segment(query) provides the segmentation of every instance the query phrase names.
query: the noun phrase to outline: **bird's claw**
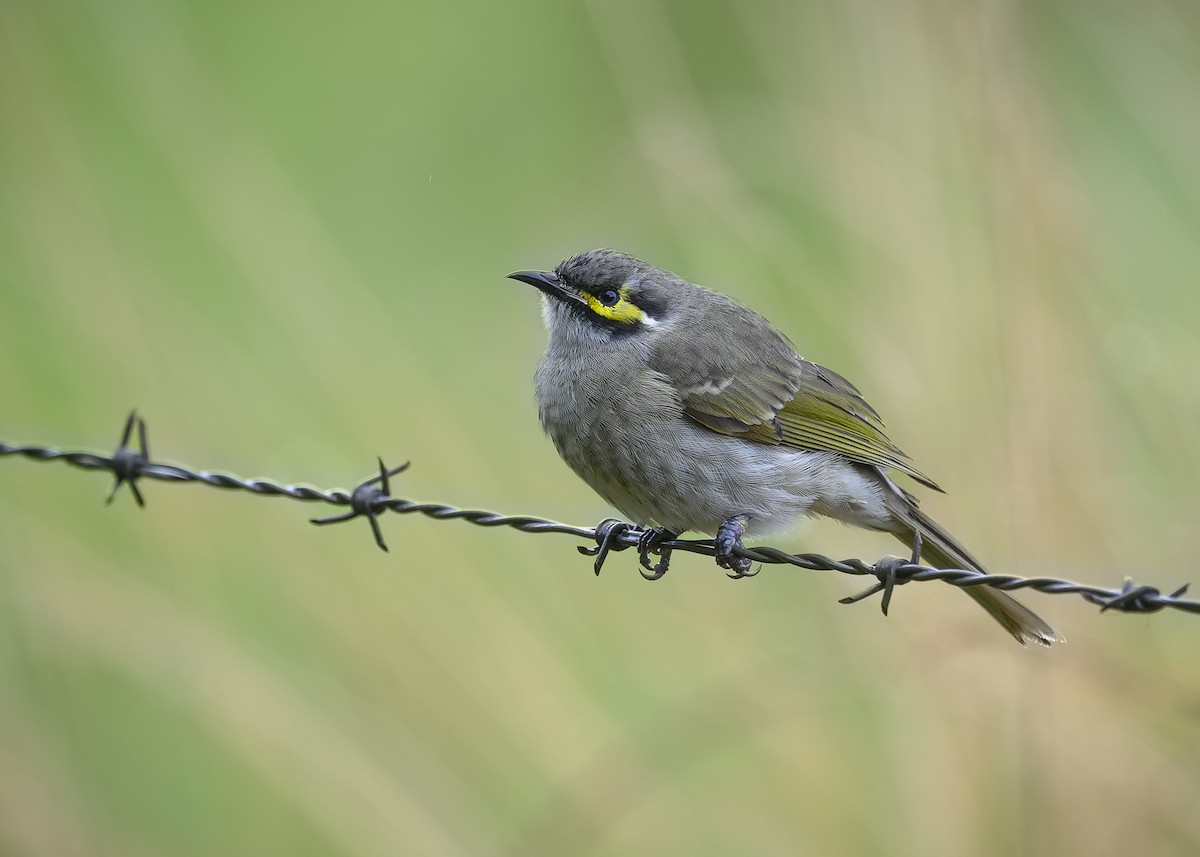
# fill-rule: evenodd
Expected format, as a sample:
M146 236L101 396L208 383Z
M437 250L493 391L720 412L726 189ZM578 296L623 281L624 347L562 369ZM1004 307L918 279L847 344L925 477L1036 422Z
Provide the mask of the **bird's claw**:
M715 558L719 567L730 570L729 577L735 579L754 576L757 572L751 572L751 559L735 555L735 551L743 549L742 537L746 531L749 519L745 514L732 516L723 522L719 528L714 539Z
M662 577L668 571L672 549L660 547L665 542L673 540L679 535L662 528L648 528L642 533L637 545L642 576L648 580L656 580ZM651 563L650 553L657 553L660 557L657 562Z
M744 568L740 566L732 571L727 573L727 577L734 580L756 576L759 572L759 568L753 571L749 570L751 562L747 559L740 559L739 562L745 562Z

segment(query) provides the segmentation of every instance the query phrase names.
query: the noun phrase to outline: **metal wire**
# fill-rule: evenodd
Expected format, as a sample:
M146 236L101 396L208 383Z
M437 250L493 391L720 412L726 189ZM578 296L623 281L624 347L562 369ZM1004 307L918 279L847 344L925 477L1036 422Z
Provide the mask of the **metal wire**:
M145 504L137 480L144 478L173 482L198 482L215 487L349 508L346 512L311 522L322 525L366 517L377 545L387 551L377 520L380 513L420 514L439 520L462 520L478 526L511 528L522 532L567 534L594 544L577 548L595 559L594 568L597 575L610 552L638 547L645 576L653 580L665 573L670 552L683 551L714 557L713 540L665 538L661 533L640 530L625 522L609 519L594 527L573 526L534 516L516 516L433 503L423 503L391 496L389 478L406 469L408 464L389 469L379 460L379 474L364 481L352 492L282 484L266 479L244 479L225 473L194 470L184 466L151 461L145 422L133 411L126 420L117 450L110 456L86 451L66 451L43 445L0 442L0 456L21 456L37 461L61 460L80 469L110 471L115 481L106 502L111 502L122 485L127 485L139 507ZM1076 594L1105 611L1112 610L1128 613L1149 613L1168 608L1200 615L1200 602L1183 598L1187 584L1170 593L1126 579L1122 588L1115 590L1048 577L1026 578L960 569L939 569L888 556L873 564L857 559L835 560L817 553L791 554L774 547L735 548L734 554L762 564L785 564L813 571L828 571L876 578L876 582L862 593L841 599L841 603L854 603L877 593L883 593L881 606L885 614L894 588L907 582L938 580L960 587L985 585L1005 590L1030 589L1049 594ZM651 551L663 557L656 566L650 566L647 556ZM138 445L130 446L136 428Z

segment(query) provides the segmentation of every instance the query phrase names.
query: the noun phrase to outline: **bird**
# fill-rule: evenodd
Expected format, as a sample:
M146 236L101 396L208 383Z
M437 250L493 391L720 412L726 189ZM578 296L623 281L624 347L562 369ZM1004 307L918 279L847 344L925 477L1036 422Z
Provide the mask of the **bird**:
M852 383L832 370L801 358L792 343L762 316L730 298L621 252L601 248L569 257L551 270L521 270L507 276L540 290L549 343L535 375L535 390L540 422L566 464L597 493L644 531L638 546L643 566L660 577L670 553L661 545L688 531L712 537L717 564L736 577L750 576L750 560L738 554L744 538L776 533L807 517L822 516L870 530L891 533L932 567L985 571L983 566L957 539L920 509L918 499L892 479L897 472L934 491L943 490L886 437L880 416ZM1049 624L1007 593L987 586L969 586L964 590L1019 642L1050 645L1063 639ZM664 558L651 567L651 552Z

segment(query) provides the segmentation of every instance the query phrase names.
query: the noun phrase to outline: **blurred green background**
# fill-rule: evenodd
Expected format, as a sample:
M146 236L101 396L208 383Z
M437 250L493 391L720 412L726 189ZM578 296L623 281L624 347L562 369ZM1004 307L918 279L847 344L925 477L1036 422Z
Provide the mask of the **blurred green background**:
M1200 6L1189 2L741 2L283 3L9 0L0 7L0 431L7 439L109 449L130 406L146 414L156 458L285 481L347 486L370 474L375 456L415 463L393 486L399 495L591 524L611 512L563 466L537 425L530 380L544 341L536 295L503 277L598 245L620 248L754 305L793 338L802 354L852 377L887 419L893 438L951 492L926 504L996 570L1119 585L1125 574L1167 588L1194 579L1200 486ZM1022 650L949 586L906 586L884 620L875 602L838 606L862 581L775 568L734 583L701 557L679 556L666 579L649 585L623 553L596 579L570 539L394 516L382 522L392 553L376 550L363 523L319 531L306 524L315 506L150 482L143 512L124 494L106 509L104 476L10 458L0 462L0 853L13 855L1196 854L1200 849L1200 624L1193 616L1106 616L1069 597L1025 596L1071 640L1052 651ZM788 548L873 559L898 547L885 537L817 522L774 542Z

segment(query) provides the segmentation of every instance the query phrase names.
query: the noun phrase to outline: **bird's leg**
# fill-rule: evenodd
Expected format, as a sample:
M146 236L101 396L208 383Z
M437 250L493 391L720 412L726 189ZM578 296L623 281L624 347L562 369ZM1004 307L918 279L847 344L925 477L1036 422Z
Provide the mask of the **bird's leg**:
M914 528L911 560L911 564L916 565L920 564L923 541L923 536L919 529Z
M678 534L662 528L648 528L643 533L638 542L639 557L642 568L641 575L648 580L656 580L662 577L668 570L671 553L670 548L661 548L662 543L676 539ZM649 557L650 553L658 553L660 557L659 561L652 564Z
M730 578L739 578L752 576L750 570L751 562L748 558L735 556L733 550L743 548L742 537L746 531L749 521L749 515L739 514L726 519L719 527L714 540L715 556L718 566L730 570Z

